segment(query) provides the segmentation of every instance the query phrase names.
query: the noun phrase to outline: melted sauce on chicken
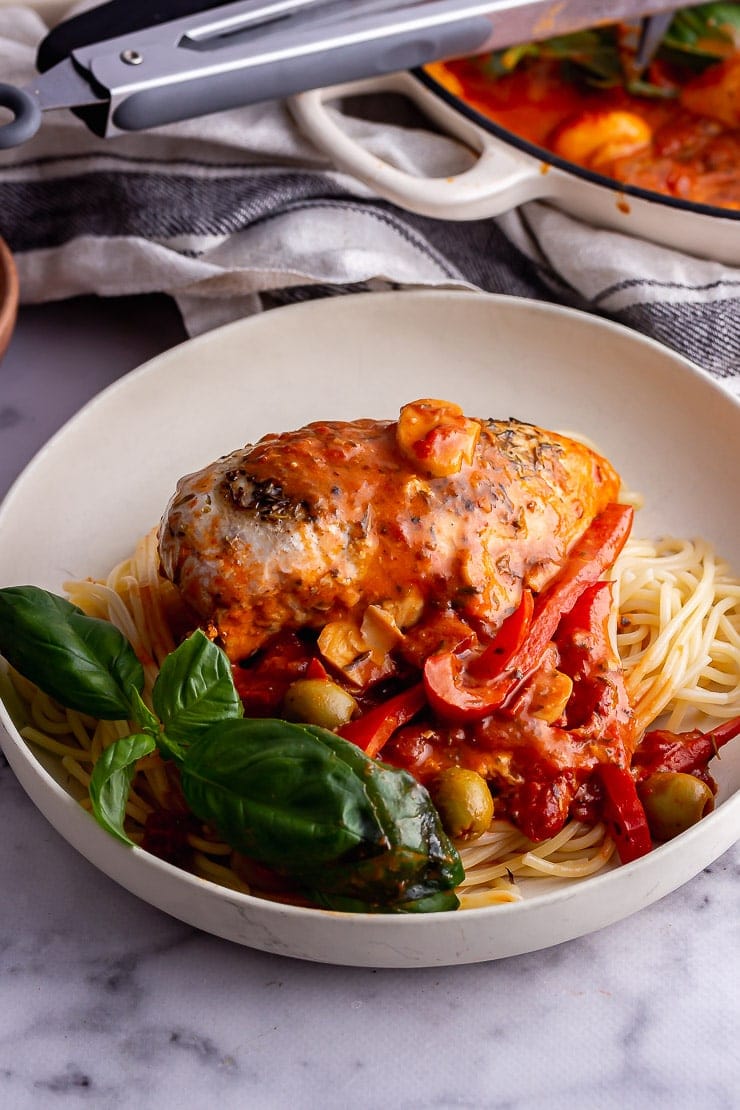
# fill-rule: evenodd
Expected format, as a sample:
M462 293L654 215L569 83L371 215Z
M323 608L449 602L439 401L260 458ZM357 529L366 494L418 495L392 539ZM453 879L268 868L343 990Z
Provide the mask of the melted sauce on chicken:
M449 606L466 621L491 632L518 603L524 587L540 590L561 564L571 544L604 505L615 499L620 483L610 463L579 443L518 421L474 421L480 435L471 460L453 474L430 478L427 464L411 461L398 445L396 422L361 420L350 422L323 422L261 440L181 480L160 527L161 567L190 605L208 621L232 660L244 659L280 631L318 628L345 618L361 618L368 606L398 602L414 588L425 608Z

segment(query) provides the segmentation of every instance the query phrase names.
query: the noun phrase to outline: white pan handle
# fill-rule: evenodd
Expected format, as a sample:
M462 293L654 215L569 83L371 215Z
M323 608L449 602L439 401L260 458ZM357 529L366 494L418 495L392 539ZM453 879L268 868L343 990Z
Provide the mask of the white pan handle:
M362 181L381 197L416 213L443 219L471 220L500 214L528 200L552 195L549 177L534 158L499 140L429 91L407 71L368 80L305 92L291 99L290 108L300 128L337 167ZM346 96L392 91L408 96L430 119L479 155L471 168L455 176L442 178L417 177L399 169L367 151L346 133L327 109L326 102Z

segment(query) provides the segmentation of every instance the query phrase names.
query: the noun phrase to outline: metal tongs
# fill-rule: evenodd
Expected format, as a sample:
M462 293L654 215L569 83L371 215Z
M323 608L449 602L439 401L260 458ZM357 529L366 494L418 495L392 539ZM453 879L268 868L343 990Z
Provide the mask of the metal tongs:
M641 20L632 21L627 25L634 35L634 41L633 52L624 59L627 79L632 83L639 82L650 64L669 28L673 18L674 12L669 10Z
M647 13L672 12L682 0L385 0L238 0L229 4L214 0L161 0L152 12L151 0L112 0L58 25L42 42L37 61L41 75L23 89L0 84L0 106L10 109L14 119L0 127L0 149L25 143L39 129L43 110L71 107L98 136L141 130L315 88L416 67L433 61L486 52L519 43L535 41L602 23L613 23Z

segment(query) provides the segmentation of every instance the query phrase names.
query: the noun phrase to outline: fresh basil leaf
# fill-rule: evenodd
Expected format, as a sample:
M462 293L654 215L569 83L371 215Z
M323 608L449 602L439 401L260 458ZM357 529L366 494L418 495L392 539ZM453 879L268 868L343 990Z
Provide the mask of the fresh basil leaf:
M188 744L193 743L214 724L229 719L242 717L243 707L234 685L230 663L224 652L205 636L202 631L197 630L165 659L153 688L152 699L155 710L163 723L166 735L172 740Z
M457 910L461 904L457 896L451 889L427 895L415 900L409 900L399 904L397 912L413 913L447 912Z
M385 850L381 855L357 861L336 861L321 877L321 890L343 893L369 901L402 903L423 900L436 892L456 887L464 877L464 870L458 853L444 830L438 813L427 791L410 773L369 759L359 748L315 726L304 726L309 731L323 737L325 743L333 746L341 757L352 764L365 783L368 799L387 838Z
M612 28L599 28L558 36L536 43L527 43L482 56L475 64L494 79L510 72L528 58L542 58L570 64L573 68L572 76L600 84L617 84L621 81L622 70L617 40Z
M419 899L381 905L318 891L312 893L312 897L318 907L339 912L362 913L414 913L447 912L457 910L460 904L456 894L451 890L434 893Z
M225 721L215 726L188 750L180 770L183 793L192 811L202 820L213 824L230 845L265 864L279 869L319 867L363 847L380 851L384 839L360 778L327 747L299 725L273 720L242 719Z
M144 683L143 669L128 641L110 622L89 617L79 608L59 596L34 586L0 588L0 652L16 670L66 707L103 719L126 719L131 712L131 690L142 691Z
M119 840L130 845L134 845L124 830L125 810L137 761L156 750L156 741L150 734L134 734L117 741L104 751L94 766L88 791L92 802L92 811L99 824Z
M703 5L677 11L662 44L664 48L679 54L693 55L711 62L727 56L740 44L740 6L736 3L708 3Z
M202 820L212 824L231 846L317 892L354 899L382 910L398 910L456 886L464 876L459 856L444 832L427 792L408 773L376 763L354 745L326 730L279 721L240 719L217 724L187 751L180 769L182 789L191 811Z
M631 94L654 99L669 99L678 96L675 88L651 83L647 76L637 79L633 78L626 64L624 41L613 25L583 30L532 43L527 43L482 56L473 64L494 79L505 75L530 58L551 59L563 64L562 74L570 81L583 81L597 88L611 88L623 85ZM709 3L677 10L659 48L658 57L698 72L730 55L740 43L740 6L736 3Z

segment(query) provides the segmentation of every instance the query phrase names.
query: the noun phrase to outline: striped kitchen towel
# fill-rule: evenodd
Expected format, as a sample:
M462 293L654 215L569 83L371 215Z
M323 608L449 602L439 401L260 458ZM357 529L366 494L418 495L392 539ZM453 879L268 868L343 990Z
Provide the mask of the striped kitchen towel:
M175 298L190 335L281 303L332 293L418 286L477 289L552 301L610 317L656 339L694 360L740 396L740 270L584 224L544 203L531 202L499 218L456 223L417 217L377 198L358 182L334 170L299 132L283 103L272 102L109 140L96 139L69 111L48 112L37 138L19 149L0 152L0 231L15 253L26 304L91 293L107 296L158 291ZM445 176L463 169L469 156L452 140L429 131L420 120L381 123L352 118L346 125L368 148L413 172ZM37 45L47 30L39 16L24 6L0 10L0 72L2 80L24 85L33 75Z

